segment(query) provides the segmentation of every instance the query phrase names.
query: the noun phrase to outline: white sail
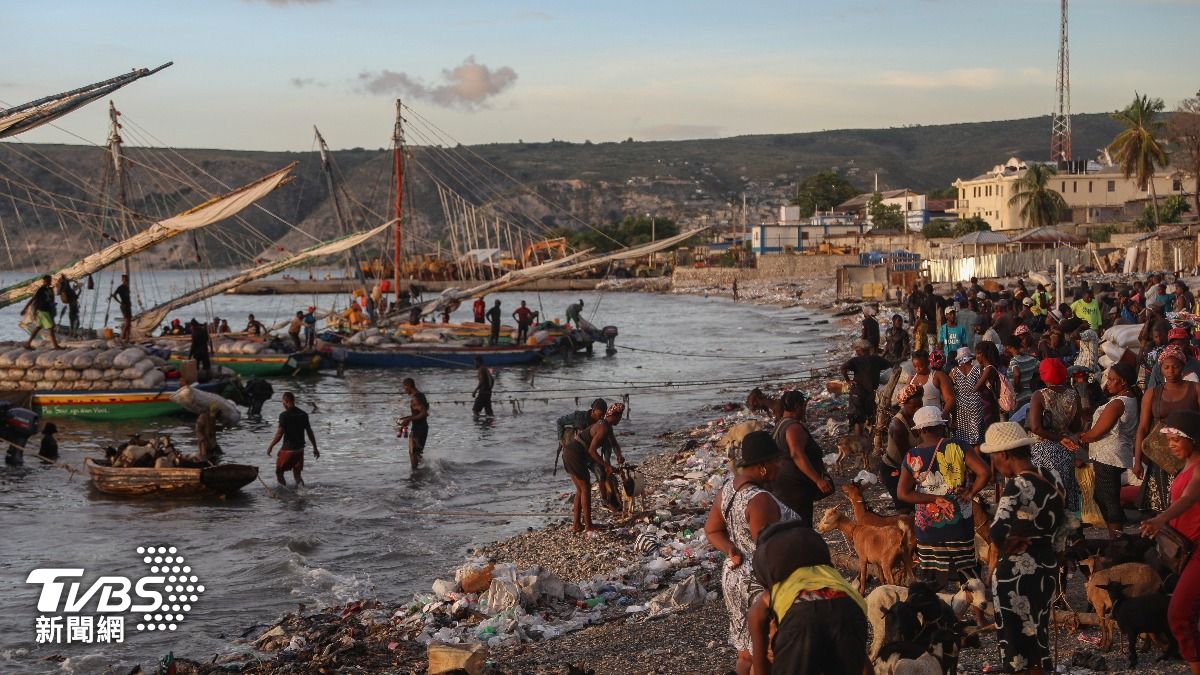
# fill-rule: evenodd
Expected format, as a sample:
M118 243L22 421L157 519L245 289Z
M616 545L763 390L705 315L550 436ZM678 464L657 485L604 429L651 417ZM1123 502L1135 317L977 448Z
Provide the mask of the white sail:
M39 127L137 80L155 73L171 65L170 62L153 69L138 68L132 72L70 91L47 97L15 107L0 110L0 138L6 138Z
M76 280L98 271L116 262L183 233L198 229L233 216L282 185L292 180L291 171L298 163L294 162L280 170L226 194L212 199L174 217L155 223L143 231L82 259L71 265L55 272L53 276L65 275L68 279ZM41 283L39 276L0 290L0 307L8 306L31 296Z
M249 269L231 277L217 281L156 306L134 317L133 328L138 334L147 335L163 322L170 312L238 287L254 280L266 277L293 266L321 257L341 252L358 245L394 225L396 221L392 220L375 228L316 245L282 260L268 263Z

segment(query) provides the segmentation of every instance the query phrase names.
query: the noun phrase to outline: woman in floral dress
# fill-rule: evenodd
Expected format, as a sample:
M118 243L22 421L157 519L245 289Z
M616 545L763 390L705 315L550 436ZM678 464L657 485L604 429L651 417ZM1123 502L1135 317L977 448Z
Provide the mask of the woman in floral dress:
M1052 605L1058 590L1058 558L1056 552L1065 521L1063 485L1055 469L1033 466L1030 451L1032 440L1017 422L1003 422L990 427L980 450L990 458L993 469L1006 478L989 537L1000 553L992 581L999 639L1005 672L1032 673L1053 672L1049 636Z
M937 406L926 406L914 413L912 427L920 436L920 443L905 454L897 492L898 499L915 505L916 544L919 570L923 577L941 586L951 579L977 577L973 522L972 498L987 485L991 471L975 450L946 437L946 422Z
M1065 487L1065 509L1076 513L1080 511L1080 496L1075 474L1077 444L1070 438L1071 433L1081 431L1081 402L1077 391L1067 384L1066 367L1060 359L1044 359L1039 366L1040 377L1045 387L1034 393L1027 418L1032 436L1031 458L1034 466L1054 469Z
M984 415L983 401L978 386L982 371L980 366L975 360L969 348L963 347L958 350L956 358L958 364L951 370L950 378L954 388L955 398L953 417L954 422L953 433L955 439L977 449L982 437L982 426Z

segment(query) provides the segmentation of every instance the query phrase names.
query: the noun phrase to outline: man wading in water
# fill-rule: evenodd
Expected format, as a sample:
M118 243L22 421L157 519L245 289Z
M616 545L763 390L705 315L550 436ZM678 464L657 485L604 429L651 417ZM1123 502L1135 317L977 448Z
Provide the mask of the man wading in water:
M412 378L407 378L403 380L403 391L411 397L410 403L412 414L398 420L400 437L409 436L409 452L411 469L415 471L418 467L423 454L428 434L428 420L429 404L425 394L418 390Z
M276 461L276 474L278 483L285 486L284 472L291 468L297 486L304 486L301 476L304 462L305 435L312 444L314 458L319 458L320 455L307 413L296 407L294 394L286 391L282 397L284 411L280 414L277 431L267 451L270 457L274 448L282 439L283 444Z
M490 371L485 365L481 357L476 356L474 360L477 373L477 386L474 391L473 415L477 416L482 412L489 417L494 417L491 398L494 385L494 378Z

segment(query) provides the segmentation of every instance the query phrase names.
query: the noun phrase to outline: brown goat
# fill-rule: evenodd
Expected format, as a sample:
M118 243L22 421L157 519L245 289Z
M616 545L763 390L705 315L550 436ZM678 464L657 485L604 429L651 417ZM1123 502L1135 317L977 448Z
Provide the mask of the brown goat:
M902 552L904 565L902 580L913 577L912 561L915 551L915 524L913 516L909 514L880 515L867 508L859 485L853 482L842 484L841 488L851 505L856 523L878 527L894 527L900 529L903 534L904 551Z
M783 418L783 407L780 398L767 395L761 389L756 387L749 394L746 400L746 406L750 412L762 412L771 414L775 423Z
M864 434L851 433L838 439L836 446L837 450L837 457L835 463L836 471L842 471L844 461L854 455L860 456L862 461L862 468L870 471L870 458L872 450L872 442L870 437Z
M878 567L883 583L894 585L896 581L894 571L898 563L902 569L911 569L911 557L906 564L904 557L904 534L898 526L873 526L857 524L850 518L842 514L835 508L828 508L815 528L818 532L827 533L837 529L852 543L859 561L859 571L858 590L865 594L868 565L873 563Z

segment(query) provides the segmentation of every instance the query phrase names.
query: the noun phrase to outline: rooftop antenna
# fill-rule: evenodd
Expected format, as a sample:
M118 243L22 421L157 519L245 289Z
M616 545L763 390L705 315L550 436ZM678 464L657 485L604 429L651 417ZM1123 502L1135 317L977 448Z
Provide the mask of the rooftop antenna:
M1069 161L1072 157L1070 111L1070 76L1068 34L1068 0L1061 0L1060 38L1057 65L1056 90L1056 108L1052 116L1052 127L1050 145L1050 158L1051 162Z

